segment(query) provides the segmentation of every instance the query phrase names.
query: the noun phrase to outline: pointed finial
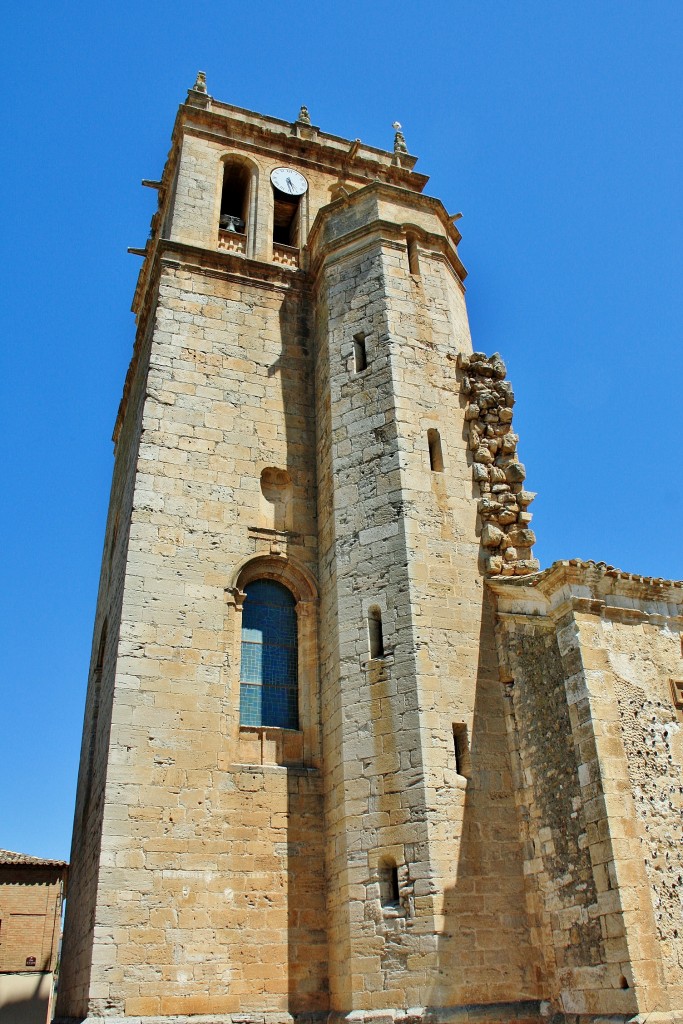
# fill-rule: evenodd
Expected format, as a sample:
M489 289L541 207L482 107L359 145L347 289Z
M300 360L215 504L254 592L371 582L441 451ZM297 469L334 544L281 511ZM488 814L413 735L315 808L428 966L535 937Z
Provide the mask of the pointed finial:
M195 83L193 87L192 86L193 91L198 92L205 94L207 93L206 76L205 72L201 71L198 71Z
M395 131L394 148L394 154L401 154L408 152L404 136L402 130L402 126L400 122L396 121L392 125Z
M297 121L311 126L311 121L309 113L307 106L302 105L298 114Z

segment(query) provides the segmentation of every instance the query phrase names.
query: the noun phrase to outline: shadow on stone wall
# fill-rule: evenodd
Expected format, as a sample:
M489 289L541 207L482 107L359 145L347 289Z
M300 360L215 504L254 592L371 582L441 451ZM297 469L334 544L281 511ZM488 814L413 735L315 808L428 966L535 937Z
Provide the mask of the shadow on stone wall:
M325 890L323 808L322 784L317 770L288 769L287 869L286 873L287 897L287 1006L290 1013L297 1016L327 1011L329 1006Z
M541 999L543 992L543 974L540 958L530 943L530 922L526 907L521 840L515 806L505 722L504 694L498 677L493 608L484 592L479 643L479 657L471 741L471 773L465 788L462 827L457 856L457 882L444 893L444 928L437 938L437 965L430 1005L486 1004ZM530 1017L537 1019L538 1006L532 1002L527 1009ZM525 1007L519 1007L517 1012L525 1017Z
M46 1024L50 997L51 975L37 973L31 974L3 975L0 985L0 1024Z

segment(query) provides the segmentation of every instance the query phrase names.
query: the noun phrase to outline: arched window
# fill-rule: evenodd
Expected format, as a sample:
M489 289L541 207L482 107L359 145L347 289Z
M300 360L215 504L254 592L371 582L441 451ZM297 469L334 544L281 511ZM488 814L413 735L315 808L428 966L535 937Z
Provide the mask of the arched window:
M242 616L240 686L240 723L244 726L270 726L298 730L298 650L297 617L294 597L286 587L273 580L257 579L246 585Z
M226 162L224 167L220 214L220 227L224 230L236 233L245 233L248 216L248 209L250 176L247 167L239 162Z

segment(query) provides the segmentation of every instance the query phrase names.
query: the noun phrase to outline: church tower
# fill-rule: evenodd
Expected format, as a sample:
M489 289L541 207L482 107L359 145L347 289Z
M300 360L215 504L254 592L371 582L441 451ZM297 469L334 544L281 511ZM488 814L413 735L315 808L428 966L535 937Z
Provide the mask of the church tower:
M483 588L477 510L458 355L471 353L456 226L440 202L428 196L399 130L393 154L322 133L304 108L292 124L213 101L200 77L176 119L171 152L158 187L159 200L135 296L137 339L115 430L115 461L80 770L59 1011L67 1018L99 1013L146 1018L270 1019L480 1003L484 984L493 1003L516 1004L539 996L539 967L531 947L492 624Z
M487 572L516 585L539 567L531 556L530 501L511 426L513 398L501 359L471 352L455 217L428 194L398 128L393 153L324 133L312 124L305 107L291 123L214 101L201 74L176 119L169 158L156 188L159 198L133 302L138 331L114 434L115 462L86 707L58 1008L60 1020L282 1022L328 1019L539 1021L556 969L543 880L529 887L530 864L538 864L520 797L521 779L496 645L494 596L483 580ZM513 589L508 626L520 617Z

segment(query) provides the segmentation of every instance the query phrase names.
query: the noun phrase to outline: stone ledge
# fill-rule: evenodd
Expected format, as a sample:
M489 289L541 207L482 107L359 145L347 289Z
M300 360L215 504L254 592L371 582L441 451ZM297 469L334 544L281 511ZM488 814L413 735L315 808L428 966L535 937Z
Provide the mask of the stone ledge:
M551 1018L544 1008L549 1004L535 1000L519 1002L465 1005L450 1007L421 1007L364 1011L308 1013L293 1015L285 1011L254 1013L196 1015L55 1017L52 1024L160 1024L343 1024L432 1024L497 1024L547 1021ZM567 1016L561 1013L551 1015L555 1024L566 1024L569 1018L573 1024L683 1024L683 1010L667 1012L654 1012L647 1014L572 1014Z
M327 1019L329 1024L410 1024L470 1024L504 1024L504 1022L540 1022L543 1018L540 1000L526 1000L517 1002L482 1004L467 1004L444 1007L412 1007L407 1009L361 1010L347 1013L331 1012Z
M508 1022L536 1024L545 1019L541 1011L541 1002L537 1000L484 1004L469 1004L447 1007L432 1007L390 1008L379 1010L338 1011L294 1014L284 1011L245 1012L228 1014L130 1016L126 1015L74 1017L56 1017L52 1024L154 1024L422 1024L504 1024ZM609 1024L623 1024L627 1017L609 1018ZM586 1017L586 1024L599 1019ZM608 1024L606 1018L600 1018L600 1024Z

